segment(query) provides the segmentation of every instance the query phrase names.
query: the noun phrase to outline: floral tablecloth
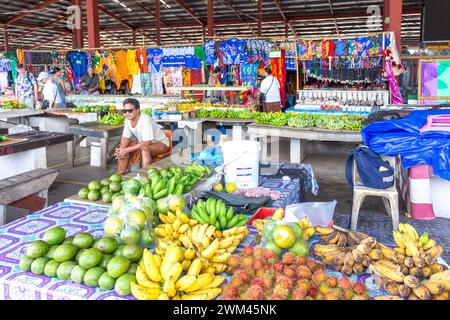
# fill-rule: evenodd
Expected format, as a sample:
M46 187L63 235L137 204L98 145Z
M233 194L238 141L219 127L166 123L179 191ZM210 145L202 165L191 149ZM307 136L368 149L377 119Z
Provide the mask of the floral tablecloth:
M104 207L75 204L68 202L61 202L8 224L0 227L0 300L88 300L136 299L131 296L119 296L114 290L108 291L90 287L70 281L65 281L43 275L36 275L30 272L22 272L18 265L22 252L29 243L42 238L46 230L57 225L65 229L68 237L81 232L89 232L95 237L103 237L103 222L106 218L108 209ZM251 243L257 233L255 229L251 227L251 232L237 248L237 252L241 251L245 245Z

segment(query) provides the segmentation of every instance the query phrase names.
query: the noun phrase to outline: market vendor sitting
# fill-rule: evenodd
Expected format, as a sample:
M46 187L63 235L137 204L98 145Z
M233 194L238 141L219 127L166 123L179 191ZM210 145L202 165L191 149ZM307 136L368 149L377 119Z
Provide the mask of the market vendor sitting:
M125 120L124 129L120 144L115 151L115 155L118 160L118 168L117 170L119 174L124 174L130 169L133 171L141 167L149 166L153 161L154 157L169 151L169 141L167 137L153 118L140 112L140 105L137 99L131 98L126 98L123 103Z
M99 87L100 89L99 81L99 77L94 73L94 69L93 68L89 68L87 74L82 77L80 82L79 85L80 86L82 91L81 93L84 94L91 94L95 95L99 94Z

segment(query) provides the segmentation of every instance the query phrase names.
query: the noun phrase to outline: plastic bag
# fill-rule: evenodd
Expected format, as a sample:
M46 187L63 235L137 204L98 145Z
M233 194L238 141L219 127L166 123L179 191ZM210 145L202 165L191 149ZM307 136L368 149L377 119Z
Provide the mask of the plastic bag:
M145 247L149 247L152 243L156 241L156 236L153 227L157 222L157 216L154 211L155 207L155 203L152 199L131 195L127 195L123 197L118 197L114 200L108 213L108 217L104 223L104 230L106 235L113 236L122 244L139 244Z
M265 222L262 233L262 239L261 243L265 249L272 251L279 256L280 256L286 252L290 252L296 256L307 256L309 253L309 247L307 241L304 240L303 236L303 232L299 224L294 222L285 222L270 220Z
M306 202L288 205L285 210L285 215L282 221L285 222L296 222L302 220L303 217L308 217L311 226L317 226L317 225L325 227L329 226L333 220L334 210L338 201L334 200L330 202Z

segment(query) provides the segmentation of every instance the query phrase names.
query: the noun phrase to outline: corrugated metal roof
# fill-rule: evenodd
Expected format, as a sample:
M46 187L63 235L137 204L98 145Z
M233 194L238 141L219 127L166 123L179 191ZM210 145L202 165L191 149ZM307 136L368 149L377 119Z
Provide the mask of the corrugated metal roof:
M383 31L382 17L375 18L368 26L368 6L378 6L382 15L385 0L331 0L335 21L332 17L328 0L277 0L282 7L283 16L277 7L276 0L262 0L262 12L263 20L262 37L284 37L286 22L293 28L288 28L288 35L293 36L292 30L299 36L323 36L336 34L336 25L340 35L355 35L362 33ZM41 45L38 49L72 48L72 35L66 24L66 10L72 4L72 0L55 0L48 6L32 12L27 10L49 1L24 0L20 1L0 0L0 22L4 25L11 18L25 12L29 13L8 24L9 44L11 48L29 48ZM161 4L161 44L200 43L207 20L206 0L164 0ZM216 35L225 37L232 36L251 37L257 33L257 2L253 0L215 0L214 9L215 29ZM150 40L155 38L155 33L154 0L141 0L137 1L125 0L99 0L99 4L108 11L121 18L133 28L137 28L136 43L150 45L155 44ZM129 46L132 42L132 30L100 10L99 15L101 34L101 43L102 47L119 46ZM423 0L403 0L402 33L402 43L407 44L418 44L420 39L421 11ZM84 19L83 28L87 30L85 5L83 5L82 14ZM203 27L180 3L189 7L189 11L195 15L204 25ZM87 31L84 30L85 46L87 46ZM0 46L3 46L4 38L0 37ZM287 18L285 22L283 15Z

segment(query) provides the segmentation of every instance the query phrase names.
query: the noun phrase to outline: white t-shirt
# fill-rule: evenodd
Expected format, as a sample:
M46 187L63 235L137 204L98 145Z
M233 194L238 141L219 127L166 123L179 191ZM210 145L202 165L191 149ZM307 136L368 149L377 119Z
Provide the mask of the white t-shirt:
M279 102L281 101L280 94L280 85L278 79L270 75L264 79L261 83L260 89L260 92L266 95L266 99L265 102ZM273 84L272 82L273 79Z
M164 133L160 128L158 124L153 118L148 115L141 113L137 123L136 127L133 128L130 120L126 119L125 122L124 129L122 137L129 139L134 136L139 142L146 141L159 141L169 146L169 141L167 137Z
M54 103L61 103L62 101L60 93L58 91L57 84L53 81L50 78L45 84L43 90L43 92L44 100L49 101L54 101Z

